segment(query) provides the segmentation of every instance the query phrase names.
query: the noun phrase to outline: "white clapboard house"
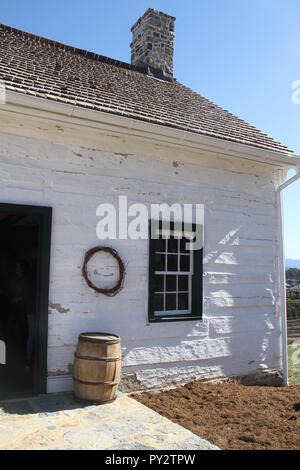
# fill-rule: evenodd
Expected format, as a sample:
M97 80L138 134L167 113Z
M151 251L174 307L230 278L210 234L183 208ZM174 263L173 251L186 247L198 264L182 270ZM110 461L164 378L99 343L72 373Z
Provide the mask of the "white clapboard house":
M178 82L173 76L174 17L150 9L133 26L132 57L131 64L121 62L2 25L0 29L0 78L1 82L0 133L0 337L1 344L0 394L7 397L72 389L72 364L79 333L104 331L119 334L122 339L122 390L142 390L197 379L244 377L250 380L287 383L285 301L281 205L281 190L298 177L287 180L288 169L299 169L299 158L283 145ZM203 250L187 251L176 238L152 240L118 237L100 241L96 229L99 222L99 204L113 204L118 212L119 196L126 197L128 204L190 204L203 206ZM117 295L110 297L91 289L81 274L86 252L97 245L115 249L126 267L123 288ZM111 287L118 272L110 255L101 253L91 260L88 273L97 285ZM34 306L29 307L28 291L35 293Z

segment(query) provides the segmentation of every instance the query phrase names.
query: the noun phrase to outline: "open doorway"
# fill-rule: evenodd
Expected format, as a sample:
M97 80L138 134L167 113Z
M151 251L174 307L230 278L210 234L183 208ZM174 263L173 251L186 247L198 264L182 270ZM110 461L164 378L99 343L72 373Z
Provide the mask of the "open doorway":
M46 375L48 295L51 225L51 208L5 204L0 204L0 337L2 354L0 358L0 398L14 398L46 392Z

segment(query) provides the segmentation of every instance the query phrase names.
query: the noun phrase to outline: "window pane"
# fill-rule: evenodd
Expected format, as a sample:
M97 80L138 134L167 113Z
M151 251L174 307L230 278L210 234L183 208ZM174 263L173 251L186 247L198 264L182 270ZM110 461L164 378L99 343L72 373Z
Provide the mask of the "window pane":
M175 292L177 291L176 280L177 276L175 275L168 275L170 276L166 276L166 291L169 292Z
M165 252L166 250L166 240L161 238L159 239L157 239L155 243L155 251L158 252Z
M164 295L162 294L155 294L154 299L154 310L157 311L164 311L164 307L163 303Z
M178 291L188 291L189 289L188 281L189 277L187 276L178 276Z
M165 271L166 269L165 263L165 259L166 255L162 254L156 254L155 257L155 270L158 271Z
M168 240L168 253L178 253L178 239L173 237L170 237Z
M180 271L183 272L189 272L190 270L190 256L188 255L181 255L180 258Z
M155 278L155 291L158 292L163 292L164 290L164 276L162 275L156 275Z
M176 294L166 294L166 310L168 311L172 310L176 310Z
M188 294L178 294L178 310L188 310L189 306L188 298Z
M184 237L180 239L180 252L183 253L189 253L189 250L186 249L187 244L190 243L190 239L184 238Z
M178 256L176 255L167 255L168 259L168 263L167 270L172 272L173 271L178 271Z

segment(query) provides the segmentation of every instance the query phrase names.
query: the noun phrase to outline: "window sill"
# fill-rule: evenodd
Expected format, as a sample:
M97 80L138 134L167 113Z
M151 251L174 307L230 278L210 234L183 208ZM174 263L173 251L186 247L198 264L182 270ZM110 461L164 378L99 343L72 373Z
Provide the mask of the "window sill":
M186 321L184 322L193 321L202 321L203 319L204 318L200 315L201 316L194 316L188 315L190 316L175 316L169 317L165 316L153 318L149 319L149 324L152 323L158 323L175 322L179 322Z

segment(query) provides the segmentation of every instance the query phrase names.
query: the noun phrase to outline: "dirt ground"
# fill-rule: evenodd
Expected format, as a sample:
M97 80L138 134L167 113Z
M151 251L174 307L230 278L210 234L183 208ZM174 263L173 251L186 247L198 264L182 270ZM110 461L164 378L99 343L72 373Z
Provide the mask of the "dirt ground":
M132 395L135 399L196 434L225 450L234 449L300 449L300 385L280 388L245 386L233 382L213 383L194 382L175 389L161 392L137 394Z

